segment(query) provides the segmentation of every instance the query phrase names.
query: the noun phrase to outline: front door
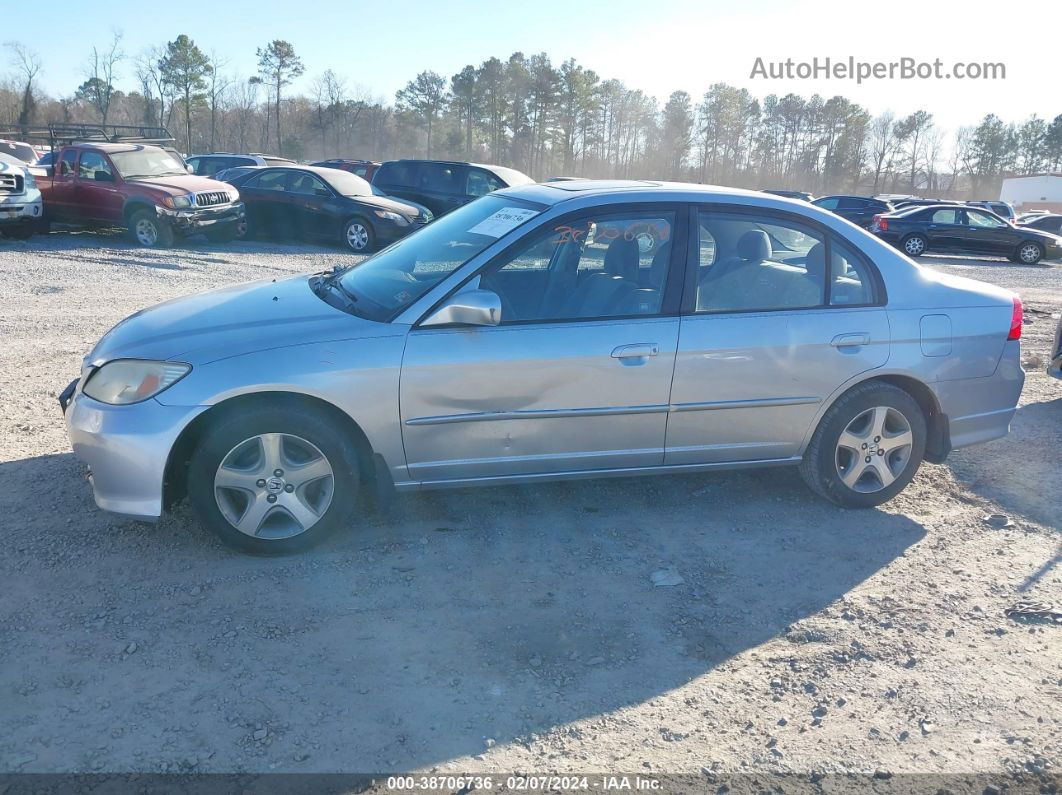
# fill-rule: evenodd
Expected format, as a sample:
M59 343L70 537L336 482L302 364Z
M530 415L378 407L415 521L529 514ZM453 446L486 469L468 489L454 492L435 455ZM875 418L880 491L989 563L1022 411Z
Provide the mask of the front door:
M73 188L74 202L82 208L82 216L86 219L116 223L122 223L125 197L117 186L118 174L107 157L101 153L93 151L82 151Z
M997 217L987 212L971 208L964 211L967 217L967 235L970 242L969 250L991 254L1004 255L1013 253L1018 241L1018 235L1008 224Z
M875 280L870 264L840 240L791 216L763 211L730 213L706 209L698 212L695 285L696 305L682 320L667 432L666 464L685 464L789 459L796 456L822 405L841 385L861 372L883 365L889 356L889 326L884 308L878 305Z
M428 481L656 466L663 463L666 422L679 326L675 278L667 294L678 209L672 206L588 212L543 226L487 266L466 286L493 290L502 300L502 323L493 327L415 328L409 333L402 368L400 408L407 463L413 480ZM654 237L652 247L643 241L647 234Z
M297 216L301 234L305 237L319 238L328 236L338 239L338 231L336 227L336 217L328 211L327 205L334 201L332 191L322 179L309 172L292 172L291 180L288 191L293 213Z

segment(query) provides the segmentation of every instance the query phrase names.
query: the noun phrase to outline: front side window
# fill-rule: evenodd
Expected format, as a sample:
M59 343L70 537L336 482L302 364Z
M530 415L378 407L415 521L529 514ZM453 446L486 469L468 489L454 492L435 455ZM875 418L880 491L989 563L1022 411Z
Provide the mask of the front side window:
M826 274L826 253L822 234L796 221L768 215L724 213L700 210L698 227L701 240L711 239L711 246L700 245L700 259L697 277L697 312L761 311L822 306L824 302Z
M986 228L1001 228L1007 225L1000 219L983 212L972 210L967 210L966 213L970 226Z
M591 319L659 314L661 310L663 291L669 265L675 218L675 212L669 210L590 214L555 225L537 235L498 265L492 266L481 278L480 287L496 292L502 300L502 323Z
M499 189L505 187L498 179L478 169L474 169L469 172L466 183L466 193L470 196L481 196Z
M331 192L327 187L323 181L314 175L302 172L292 172L293 178L290 187L290 191L294 193L306 195L325 195L330 196Z
M343 288L355 298L350 311L373 320L386 321L402 312L425 293L496 241L531 220L546 208L541 205L502 196L486 196L469 203L411 234L342 273L341 277Z
M101 179L99 180L113 179L113 170L110 164L102 154L96 152L86 151L81 156L78 175L80 179L89 180Z

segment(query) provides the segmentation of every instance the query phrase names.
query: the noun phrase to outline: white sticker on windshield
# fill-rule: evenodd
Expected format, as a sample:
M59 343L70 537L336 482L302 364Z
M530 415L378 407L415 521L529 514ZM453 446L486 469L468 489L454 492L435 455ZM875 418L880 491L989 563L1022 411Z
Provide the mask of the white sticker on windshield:
M470 229L469 232L498 238L538 214L536 211L518 207L505 207L482 221Z

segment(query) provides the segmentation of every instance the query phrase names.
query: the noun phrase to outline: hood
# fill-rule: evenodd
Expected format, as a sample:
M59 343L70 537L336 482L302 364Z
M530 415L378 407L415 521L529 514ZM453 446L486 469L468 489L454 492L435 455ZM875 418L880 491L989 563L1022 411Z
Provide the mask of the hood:
M384 210L393 211L408 217L420 217L432 219L432 212L426 207L413 201L398 197L373 195L367 196L348 197Z
M234 187L224 182L204 177L189 174L187 175L179 175L128 179L129 184L141 185L174 196L207 191L230 191Z
M1028 237L1038 239L1047 243L1062 244L1062 238L1058 235L1038 229L1034 227L1029 227L1016 224L1015 228Z
M259 281L197 294L162 303L131 315L106 333L85 360L95 365L119 358L169 359L185 361L195 365L256 351L314 342L393 334L391 326L356 317L327 304L312 292L307 274L278 281Z

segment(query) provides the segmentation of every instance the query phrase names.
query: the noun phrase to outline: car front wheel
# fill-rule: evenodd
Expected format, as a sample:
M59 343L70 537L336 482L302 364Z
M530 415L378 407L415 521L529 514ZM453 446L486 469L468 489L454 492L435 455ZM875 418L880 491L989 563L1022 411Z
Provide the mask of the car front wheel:
M360 218L355 218L350 220L344 225L342 238L345 245L353 251L363 253L372 249L375 237L371 224Z
M145 247L172 247L174 240L174 232L172 226L166 221L158 217L155 213L148 210L141 210L134 213L130 221L129 230L134 241Z
M201 522L227 544L244 551L262 554L282 554L302 550L319 543L347 522L356 504L360 485L357 451L347 435L329 419L300 405L267 403L239 413L226 413L208 427L189 464L188 496Z
M1017 254L1017 260L1023 264L1033 265L1037 263L1043 258L1044 254L1043 248L1037 243L1033 242L1025 242L1018 247Z
M880 382L869 382L853 388L842 396L825 414L816 430L800 465L801 475L810 488L822 497L846 508L868 508L884 503L899 493L914 477L923 459L926 436L926 420L922 409L912 396L896 386Z
M904 240L903 245L904 251L910 256L915 257L924 254L928 247L928 242L925 237L918 235L911 235Z

